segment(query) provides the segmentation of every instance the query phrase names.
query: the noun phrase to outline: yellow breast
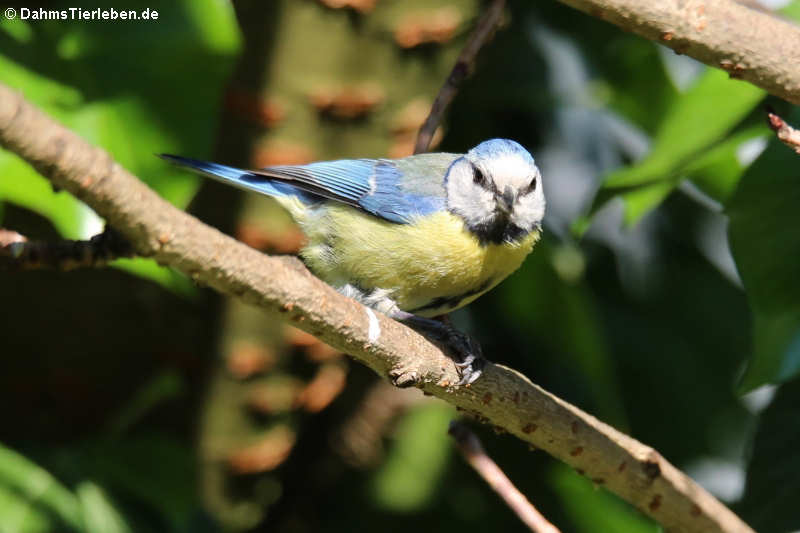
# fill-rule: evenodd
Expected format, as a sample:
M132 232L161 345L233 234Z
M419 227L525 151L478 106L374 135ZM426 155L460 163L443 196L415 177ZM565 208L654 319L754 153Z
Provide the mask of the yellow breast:
M518 268L539 238L539 232L533 232L516 243L480 245L479 240L466 230L460 218L445 211L419 219L411 224L393 224L362 213L346 206L332 206L313 220L301 220L310 241L301 254L306 263L317 276L337 288L351 282L363 290L384 289L394 299L399 308L423 316L436 316L467 304L493 287Z

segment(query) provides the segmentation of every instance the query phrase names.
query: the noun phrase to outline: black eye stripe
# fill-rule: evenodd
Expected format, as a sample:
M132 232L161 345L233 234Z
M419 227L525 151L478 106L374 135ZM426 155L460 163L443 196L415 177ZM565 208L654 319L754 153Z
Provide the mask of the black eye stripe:
M481 170L474 166L473 167L473 179L474 183L479 184L483 186L485 185L487 181L485 176Z
M522 194L525 195L535 191L537 186L538 178L539 177L535 175L532 179L530 183L522 190Z
M473 165L473 183L477 184L486 190L491 192L495 190L495 187L493 183L489 181L485 175L480 169Z

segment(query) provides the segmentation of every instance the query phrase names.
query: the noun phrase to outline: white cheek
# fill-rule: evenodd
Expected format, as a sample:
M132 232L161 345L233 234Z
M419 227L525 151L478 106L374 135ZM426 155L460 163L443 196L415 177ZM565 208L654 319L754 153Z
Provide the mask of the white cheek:
M448 180L447 191L448 207L457 211L463 216L476 221L488 216L493 212L494 206L493 194L473 182L472 169L468 165L464 165L459 168L452 169Z
M479 187L469 183L450 196L450 206L471 218L480 218L492 213L493 199L492 194Z

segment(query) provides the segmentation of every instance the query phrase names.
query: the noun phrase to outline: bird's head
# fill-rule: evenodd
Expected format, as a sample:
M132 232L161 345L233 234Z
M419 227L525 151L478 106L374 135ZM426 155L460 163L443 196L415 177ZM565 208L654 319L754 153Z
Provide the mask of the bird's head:
M483 142L455 161L449 169L445 181L448 210L463 219L466 226L482 243L512 243L539 229L545 210L545 200L542 188L540 172L528 151L514 141L503 139L492 139Z

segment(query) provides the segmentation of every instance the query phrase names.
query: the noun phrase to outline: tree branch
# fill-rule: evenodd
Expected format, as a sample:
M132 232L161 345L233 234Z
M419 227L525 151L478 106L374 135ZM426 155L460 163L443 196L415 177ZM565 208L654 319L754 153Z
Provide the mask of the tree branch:
M462 82L470 73L474 65L475 59L479 51L490 39L502 19L503 10L505 6L505 0L493 0L489 7L479 20L475 29L468 39L447 79L437 95L428 116L420 129L414 149L414 155L428 150L435 132L441 121L445 111L456 95Z
M0 228L0 248L4 248L13 244L18 243L25 243L29 241L25 236L20 234L20 233L2 228Z
M535 533L560 533L560 530L548 521L513 484L510 480L494 461L487 455L478 437L462 422L452 421L448 432L452 436L464 458L503 500L529 529Z
M772 111L768 111L767 119L769 127L775 132L777 138L786 145L793 149L796 153L800 154L800 130L796 129L787 123L779 116Z
M678 53L687 55L710 66L725 70L734 78L745 80L789 102L800 105L800 39L800 28L792 23L767 13L750 8L730 0L559 0L563 3L632 32L669 47Z
M17 233L0 230L0 271L10 271L36 269L70 270L75 268L103 266L114 259L133 256L133 250L128 242L112 228L107 227L104 231L88 240L80 241L73 240L45 241L30 241ZM14 234L18 238L9 238Z
M398 384L413 384L506 431L564 461L600 485L604 485L664 525L670 531L695 532L752 532L738 517L652 449L619 432L530 382L524 375L503 366L488 364L481 379L469 387L451 387L460 378L451 360L418 333L343 296L309 273L296 258L269 257L240 243L175 208L114 161L104 150L92 146L36 109L19 94L0 83L0 145L18 154L54 183L87 203L127 238L138 252L181 271L197 281L262 308L272 318L288 321L356 359Z

